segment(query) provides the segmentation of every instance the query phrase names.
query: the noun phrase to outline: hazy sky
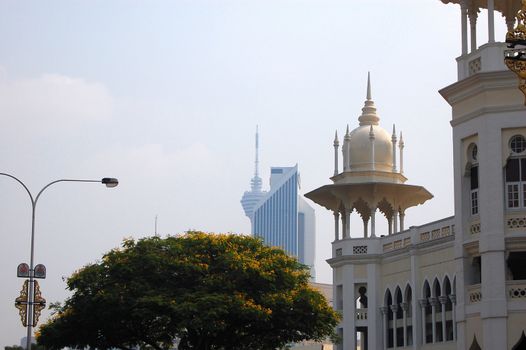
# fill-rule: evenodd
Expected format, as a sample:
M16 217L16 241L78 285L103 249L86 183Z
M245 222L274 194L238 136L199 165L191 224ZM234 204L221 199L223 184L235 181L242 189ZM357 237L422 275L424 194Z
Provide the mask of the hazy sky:
M106 176L118 177L121 184L113 190L98 184L58 184L44 193L37 208L35 262L47 265L48 277L40 285L47 302L62 301L67 295L62 278L120 244L124 237L141 237L153 234L156 214L160 235L179 233L189 229L219 232L248 233L250 227L239 202L253 174L255 125L260 124L261 171L267 189L270 166L300 166L303 194L328 183L333 170L333 140L335 128L343 135L347 123L354 129L364 101L367 71L371 71L374 98L382 124L389 131L394 123L405 134L405 173L411 183L425 186L436 197L423 206L408 210L406 221L408 228L453 214L450 108L436 91L456 81L456 57L460 51L460 8L433 0L325 0L33 1L0 0L0 170L17 176L36 192L50 181L62 178L99 179ZM30 202L22 187L9 178L0 177L0 346L18 344L25 333L13 304L24 281L16 278L16 265L29 260ZM313 203L317 216L317 281L331 282L331 271L325 260L330 257L330 243L333 237L332 215ZM503 37L503 25L499 15L497 38ZM479 43L485 42L485 27L481 25Z

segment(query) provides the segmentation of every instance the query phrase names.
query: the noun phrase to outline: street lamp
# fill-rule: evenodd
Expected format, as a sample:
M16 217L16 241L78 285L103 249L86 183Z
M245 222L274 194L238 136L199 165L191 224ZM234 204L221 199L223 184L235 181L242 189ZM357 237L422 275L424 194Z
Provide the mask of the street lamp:
M34 254L35 217L36 207L38 200L43 192L52 185L61 182L74 182L97 183L105 184L107 188L112 188L118 186L118 180L115 178L104 178L100 180L70 179L61 179L53 181L46 185L37 194L35 198L26 185L20 180L14 176L6 173L0 173L1 176L5 176L13 179L23 186L30 198L32 206L31 242L30 253L29 278L29 282L27 290L27 307L26 311L27 329L27 344L26 349L31 350L31 336L33 324L33 316L35 300L34 299L34 281L35 275Z

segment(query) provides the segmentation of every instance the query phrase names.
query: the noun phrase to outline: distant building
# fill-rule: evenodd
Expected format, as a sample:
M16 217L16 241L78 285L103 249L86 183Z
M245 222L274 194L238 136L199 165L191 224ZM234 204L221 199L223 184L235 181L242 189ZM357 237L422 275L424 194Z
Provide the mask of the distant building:
M291 255L296 256L300 262L310 267L312 279L314 280L315 274L314 262L315 258L315 218L314 209L299 194L299 175L297 165L293 167L271 167L270 189L268 192L262 191L261 181L258 168L259 163L258 156L258 132L256 132L256 152L255 175L251 181L251 191L245 192L241 200L244 211L251 221L251 232L254 236L261 237L266 244L283 248Z

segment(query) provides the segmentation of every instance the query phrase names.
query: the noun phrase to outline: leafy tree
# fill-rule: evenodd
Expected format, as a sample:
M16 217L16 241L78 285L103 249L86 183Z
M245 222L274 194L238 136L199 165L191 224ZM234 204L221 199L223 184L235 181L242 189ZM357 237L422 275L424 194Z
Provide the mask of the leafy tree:
M100 262L86 266L67 279L67 288L74 293L63 305L54 305L55 315L39 328L38 343L51 350L66 347L107 349L111 348L130 349L136 346L152 348L158 350L176 347L181 350L200 349L277 349L289 343L307 340L321 340L334 335L334 329L340 317L328 304L323 295L308 285L309 273L307 268L278 248L264 246L260 239L232 234L208 234L200 232L189 232L184 235L164 238L156 237L123 241L122 248L109 251Z

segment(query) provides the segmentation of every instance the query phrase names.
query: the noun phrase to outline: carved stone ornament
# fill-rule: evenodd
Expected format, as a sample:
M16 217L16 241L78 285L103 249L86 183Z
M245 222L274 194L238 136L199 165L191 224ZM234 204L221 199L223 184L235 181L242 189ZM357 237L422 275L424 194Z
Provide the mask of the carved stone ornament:
M517 12L516 19L517 22L515 27L506 34L506 41L509 49L505 51L505 65L519 77L519 88L525 96L525 106L526 104L526 0L522 0L522 8Z

